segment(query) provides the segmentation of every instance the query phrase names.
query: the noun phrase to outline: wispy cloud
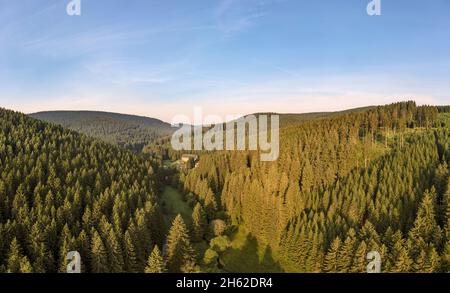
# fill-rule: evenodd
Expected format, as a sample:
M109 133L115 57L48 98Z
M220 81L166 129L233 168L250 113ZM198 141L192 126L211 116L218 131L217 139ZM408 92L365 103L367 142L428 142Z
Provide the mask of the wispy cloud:
M222 0L218 6L215 13L218 28L223 32L230 33L238 32L246 29L250 27L260 18L264 17L268 12L266 7L274 1L250 0Z
M174 62L163 66L159 64L155 65L138 64L127 60L123 60L119 57L111 59L89 60L88 62L84 62L84 67L91 76L91 77L104 82L115 84L121 86L131 86L134 84L160 84L168 82L174 78L174 74L171 72L173 68L177 68L181 63Z
M74 33L68 32L64 30L56 31L50 31L45 35L40 36L37 38L25 41L20 47L26 50L33 51L52 56L56 56L60 55L67 56L80 55L98 52L102 50L107 50L112 48L117 49L120 47L129 46L141 43L145 43L150 41L152 36L167 32L168 28L163 28L140 30L132 30L122 26L107 25L105 26Z

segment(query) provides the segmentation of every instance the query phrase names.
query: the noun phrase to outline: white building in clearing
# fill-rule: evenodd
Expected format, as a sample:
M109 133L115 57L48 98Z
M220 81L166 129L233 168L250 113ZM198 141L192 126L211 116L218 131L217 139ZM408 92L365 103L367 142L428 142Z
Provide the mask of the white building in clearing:
M186 164L187 163L190 161L193 161L191 162L196 163L198 160L198 155L190 154L183 154L181 158L181 161Z

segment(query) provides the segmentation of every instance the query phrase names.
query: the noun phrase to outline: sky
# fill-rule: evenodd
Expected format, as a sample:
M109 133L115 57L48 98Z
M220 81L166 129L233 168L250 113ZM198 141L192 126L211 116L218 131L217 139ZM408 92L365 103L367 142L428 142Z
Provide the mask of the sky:
M28 113L47 110L97 110L142 115L169 121L176 115L193 115L194 106L203 107L203 113L222 116L265 112L298 113L341 110L360 106L384 104L404 100L415 100L420 104L450 104L450 0L381 0L381 16L369 16L365 10L370 0L130 0L81 0L81 16L68 16L65 9L70 0L0 0L0 107Z

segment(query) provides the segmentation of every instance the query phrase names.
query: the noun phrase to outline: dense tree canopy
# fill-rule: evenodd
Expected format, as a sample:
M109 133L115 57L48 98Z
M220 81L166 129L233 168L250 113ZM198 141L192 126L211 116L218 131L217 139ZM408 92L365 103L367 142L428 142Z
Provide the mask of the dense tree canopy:
M441 263L444 252L446 221L445 211L448 207L449 128L437 123L438 111L435 107L425 106L417 107L414 102L406 102L328 118L312 120L282 128L280 140L281 144L280 158L275 162L260 162L258 152L220 152L203 154L198 167L190 171L183 180L186 193L192 192L206 208L208 198L216 201L208 215L209 221L225 212L231 224L243 226L263 245L268 245L281 254L281 261L300 272L365 272L365 256L368 251L376 250L382 253L384 271L435 271L448 270Z
M143 147L171 134L174 130L171 125L162 121L152 118L138 116L104 112L86 111L52 111L50 112L42 112L31 114L32 117L52 123L61 125L65 128L71 129L78 132L130 149L137 151L141 151Z
M0 266L5 271L23 271L48 272L65 271L66 263L65 257L68 251L76 250L81 253L83 270L87 272L116 272L127 271L132 268L142 272L151 250L156 244L162 246L163 242L160 220L160 212L154 186L154 173L151 161L142 158L132 153L73 132L29 118L24 115L0 109ZM134 254L134 260L130 260L129 253Z

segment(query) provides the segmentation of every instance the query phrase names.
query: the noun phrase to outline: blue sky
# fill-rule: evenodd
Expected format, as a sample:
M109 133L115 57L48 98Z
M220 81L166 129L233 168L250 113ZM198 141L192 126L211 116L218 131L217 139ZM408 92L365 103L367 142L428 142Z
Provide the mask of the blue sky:
M373 104L381 104L413 98L419 103L450 104L450 0L382 0L382 15L369 17L366 12L367 0L151 0L82 0L82 16L69 17L65 11L68 0L0 0L0 106L26 112L67 109L112 111L156 117L169 121L176 114L192 114L193 106L201 106L207 114L244 114L263 111L294 112L328 111Z

